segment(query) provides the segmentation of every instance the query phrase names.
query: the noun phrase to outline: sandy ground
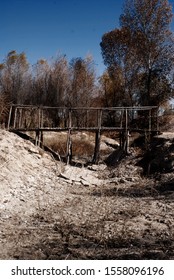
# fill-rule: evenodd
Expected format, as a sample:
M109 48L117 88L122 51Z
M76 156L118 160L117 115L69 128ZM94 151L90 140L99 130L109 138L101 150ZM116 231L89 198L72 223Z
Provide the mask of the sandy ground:
M132 149L131 154L124 158L118 167L108 167L104 164L80 168L66 165L55 160L48 154L28 141L24 140L12 133L0 129L0 190L1 194L0 201L0 259L174 259L174 195L173 191L174 179L174 173L171 172L148 177L144 175L142 168L136 165L142 156L138 149Z

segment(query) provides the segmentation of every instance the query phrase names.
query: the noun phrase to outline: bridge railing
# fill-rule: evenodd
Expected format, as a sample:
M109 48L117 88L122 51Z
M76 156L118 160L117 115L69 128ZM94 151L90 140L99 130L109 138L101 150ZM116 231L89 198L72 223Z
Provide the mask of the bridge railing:
M133 130L146 130L153 131L158 130L158 108L154 106L138 107L121 107L99 108L90 107L82 108L53 107L39 106L16 105L12 105L9 110L8 125L8 129L24 130L47 129L68 130L69 128L73 129L82 130L82 129L89 130L101 129L116 130L122 130L126 129Z

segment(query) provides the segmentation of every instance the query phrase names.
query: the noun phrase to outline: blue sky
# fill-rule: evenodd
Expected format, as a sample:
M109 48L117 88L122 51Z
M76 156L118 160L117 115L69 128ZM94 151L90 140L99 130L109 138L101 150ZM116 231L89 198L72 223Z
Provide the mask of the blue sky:
M104 67L99 43L103 34L119 26L119 17L122 11L124 0L0 0L0 63L3 60L9 51L15 50L19 53L24 51L25 52L30 63L32 64L36 63L38 59L43 58L49 60L56 57L59 54L67 55L69 62L72 58L79 57L84 58L88 53L92 54L96 65L97 74L100 75L104 71ZM169 1L173 4L174 0Z
M97 74L102 74L104 67L101 55L100 44L101 38L103 34L119 26L119 17L121 13L124 0L52 0L0 0L0 63L10 50L15 50L19 53L24 51L25 52L30 63L33 64L40 58L44 58L49 60L59 54L66 54L69 61L75 57L85 57L88 53L92 54L96 65Z

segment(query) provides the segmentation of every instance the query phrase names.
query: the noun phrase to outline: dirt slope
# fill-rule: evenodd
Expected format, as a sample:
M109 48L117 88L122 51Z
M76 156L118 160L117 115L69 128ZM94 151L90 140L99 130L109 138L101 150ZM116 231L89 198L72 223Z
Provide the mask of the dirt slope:
M137 164L143 157L138 149L132 149L131 154L122 160L118 166L111 168L103 164L99 166L91 166L87 169L68 166L56 161L49 155L39 148L15 135L0 129L0 189L1 193L0 202L0 259L152 259L174 259L174 215L173 211L174 203L173 188L174 176L173 172L160 174L149 178L142 175L143 171Z

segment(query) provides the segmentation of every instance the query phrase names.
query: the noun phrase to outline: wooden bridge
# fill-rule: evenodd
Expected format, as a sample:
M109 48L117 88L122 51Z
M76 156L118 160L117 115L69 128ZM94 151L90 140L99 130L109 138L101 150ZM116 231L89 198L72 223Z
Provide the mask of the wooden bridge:
M41 106L17 105L10 106L7 128L10 131L17 133L35 132L35 145L41 145L43 141L43 133L50 132L56 132L67 131L67 143L66 160L68 164L72 156L72 146L71 135L73 131L89 131L95 133L95 145L93 159L93 163L98 163L100 151L100 141L102 133L106 131L112 131L117 133L120 143L120 148L127 152L129 148L129 137L131 132L137 132L142 133L149 139L152 133L157 133L159 129L158 126L158 107L153 106L139 107L121 107L99 108L88 107L84 108L51 107Z

